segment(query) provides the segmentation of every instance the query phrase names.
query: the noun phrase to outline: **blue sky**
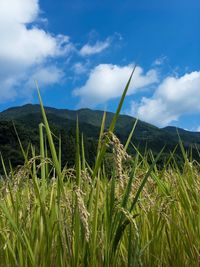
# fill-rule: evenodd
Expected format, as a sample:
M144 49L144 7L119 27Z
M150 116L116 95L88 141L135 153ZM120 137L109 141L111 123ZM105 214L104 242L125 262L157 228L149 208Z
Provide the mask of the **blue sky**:
M126 82L135 63L139 66L136 69L130 89L123 108L123 113L129 114L161 127L168 125L174 125L191 130L200 130L200 31L200 2L196 0L153 1L125 1L59 0L55 1L50 0L1 0L0 6L0 111L12 106L38 102L35 88L34 79L38 82L45 105L71 109L87 107L114 111Z

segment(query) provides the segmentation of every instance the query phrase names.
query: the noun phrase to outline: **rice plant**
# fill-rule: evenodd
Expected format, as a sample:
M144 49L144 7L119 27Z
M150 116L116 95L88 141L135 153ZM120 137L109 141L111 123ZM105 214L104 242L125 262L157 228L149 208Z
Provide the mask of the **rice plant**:
M79 132L78 119L76 133L76 163L74 168L61 167L61 156L62 143L60 139L58 149L55 145L54 136L50 129L40 95L39 96L43 118L43 122L39 125L40 143L40 153L36 153L35 148L31 146L27 149L22 146L19 135L19 142L24 158L24 165L15 170L6 169L2 155L1 159L4 170L4 176L0 181L0 266L41 266L70 266L74 267L83 266L103 266L107 267L118 266L200 266L200 182L199 163L191 161L182 147L185 162L183 170L179 168L174 160L173 153L162 169L157 168L157 162L163 151L163 149L155 159L151 153L143 155L137 150L136 156L132 157L127 153L127 147L131 146L132 130L124 147L114 133L115 125L123 103L132 75L131 75L123 94L114 118L109 129L105 131L106 112L103 116L95 164L90 167L86 160L84 150L84 140ZM106 152L108 148L112 151L111 172L106 170Z

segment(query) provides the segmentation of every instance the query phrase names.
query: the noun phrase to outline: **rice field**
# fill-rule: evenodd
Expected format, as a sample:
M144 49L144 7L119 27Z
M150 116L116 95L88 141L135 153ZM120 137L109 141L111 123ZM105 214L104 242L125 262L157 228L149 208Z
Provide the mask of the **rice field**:
M102 119L102 124L96 156L95 166L89 166L84 156L84 143L80 133L77 120L76 141L76 163L74 168L61 168L61 154L62 144L61 139L58 150L54 144L54 137L50 129L40 96L43 123L39 125L40 141L40 154L36 153L34 147L24 148L19 140L24 159L24 165L15 170L6 169L2 155L1 160L4 167L4 175L0 180L0 266L4 267L9 266L29 267L34 266L46 267L63 266L119 267L124 266L173 267L192 266L196 267L200 266L200 167L198 162L192 161L180 143L184 159L184 166L181 167L177 165L172 153L170 158L162 168L158 168L157 163L162 152L155 158L149 153L144 156L138 150L136 156L132 157L127 153L127 149L131 144L131 140L135 125L125 145L122 145L114 133L114 128L126 94L131 78L130 78L125 89L114 118L109 128L106 132L104 128L106 113ZM112 172L108 173L105 162L108 146L112 151ZM48 155L47 144L50 151Z

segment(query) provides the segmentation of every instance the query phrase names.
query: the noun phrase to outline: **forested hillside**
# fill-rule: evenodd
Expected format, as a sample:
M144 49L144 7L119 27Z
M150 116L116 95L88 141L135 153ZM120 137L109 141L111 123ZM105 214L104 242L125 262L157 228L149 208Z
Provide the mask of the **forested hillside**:
M86 158L91 165L94 160L103 113L103 111L95 111L88 109L83 109L75 111L67 110L61 110L47 107L45 108L52 131L55 135L55 141L58 145L58 139L61 135L62 143L62 159L63 165L73 166L75 157L75 135L76 121L78 117L80 130L83 135L85 148ZM6 165L8 165L10 160L13 167L23 164L23 157L20 148L17 133L25 149L31 144L35 147L37 152L39 149L39 134L38 126L42 120L39 105L33 105L30 104L20 107L11 108L0 113L0 150L5 161ZM179 141L177 132L177 130L186 149L193 147L193 154L194 158L197 157L197 149L200 145L200 133L187 131L173 127L167 127L162 129L141 121L138 121L132 139L133 146L130 147L129 153L134 154L135 152L134 145L143 153L146 150L152 150L155 155L165 146L165 152L162 156L162 161L169 155L170 151L173 151ZM135 118L125 115L121 115L118 120L116 128L116 133L123 144L125 142L135 122ZM107 112L106 127L109 125L114 115L112 112ZM176 153L177 158L181 157L180 148L177 148ZM0 168L2 174L2 165Z

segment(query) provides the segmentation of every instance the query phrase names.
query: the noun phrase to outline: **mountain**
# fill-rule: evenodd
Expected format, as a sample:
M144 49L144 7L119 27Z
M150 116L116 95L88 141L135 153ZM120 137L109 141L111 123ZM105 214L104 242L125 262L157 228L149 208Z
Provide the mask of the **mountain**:
M75 143L75 130L77 117L78 117L80 130L85 136L86 147L88 158L91 162L95 156L95 146L96 146L101 124L103 113L103 111L87 109L73 110L50 108L52 107L44 107L51 127L54 133L58 135L62 133L62 139L66 149L63 157L68 163L73 164L73 159L75 152L73 146ZM20 155L18 142L16 134L14 130L13 123L14 122L19 136L26 148L31 141L38 149L38 126L42 119L39 105L28 104L23 106L10 108L0 113L0 149L5 159L11 159L13 165L15 166L22 163L23 159ZM188 131L174 127L166 127L161 129L157 127L142 121L138 121L132 140L133 144L138 147L143 152L147 146L150 149L156 154L165 146L166 155L175 148L179 140L177 131L186 149L194 146L200 148L200 133ZM120 115L117 122L116 129L116 135L120 138L121 142L125 142L134 124L136 119L130 116L124 115ZM106 121L106 129L109 126L114 115L112 112L107 112ZM180 149L178 149L176 154L180 154ZM135 153L132 147L131 153ZM193 153L198 157L197 152Z

